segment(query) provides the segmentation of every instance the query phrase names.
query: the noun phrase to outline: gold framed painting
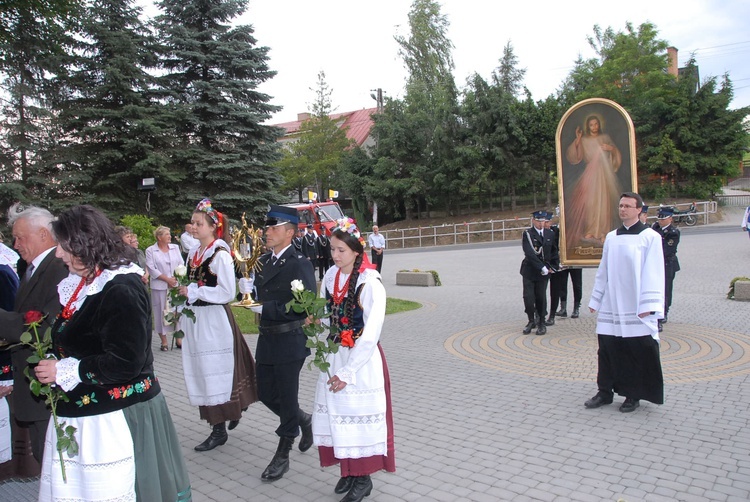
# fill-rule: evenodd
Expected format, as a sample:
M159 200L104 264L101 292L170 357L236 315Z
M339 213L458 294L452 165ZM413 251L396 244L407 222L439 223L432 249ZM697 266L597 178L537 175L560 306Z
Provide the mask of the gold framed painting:
M556 135L557 170L560 214L560 255L562 264L568 266L598 266L606 234L621 224L618 214L618 204L621 193L630 191L637 192L637 176L634 127L631 118L623 107L613 101L601 98L591 98L578 103L567 110L558 125Z

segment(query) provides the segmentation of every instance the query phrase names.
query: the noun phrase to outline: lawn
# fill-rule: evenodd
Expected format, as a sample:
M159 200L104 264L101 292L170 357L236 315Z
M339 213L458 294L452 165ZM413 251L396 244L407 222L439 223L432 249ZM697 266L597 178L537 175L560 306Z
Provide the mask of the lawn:
M258 334L258 329L255 320L255 314L248 309L242 308L232 308L232 311L239 326L243 334ZM413 310L421 307L420 303L393 298L387 298L386 311L386 315Z

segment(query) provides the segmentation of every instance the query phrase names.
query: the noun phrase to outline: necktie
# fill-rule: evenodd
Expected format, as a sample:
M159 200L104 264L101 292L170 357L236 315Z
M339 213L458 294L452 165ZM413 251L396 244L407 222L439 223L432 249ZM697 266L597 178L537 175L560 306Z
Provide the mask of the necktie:
M32 275L35 268L34 264L29 264L27 268L23 278L23 282L25 283L29 281Z
M272 257L272 266L275 266L278 260L278 257L274 255Z

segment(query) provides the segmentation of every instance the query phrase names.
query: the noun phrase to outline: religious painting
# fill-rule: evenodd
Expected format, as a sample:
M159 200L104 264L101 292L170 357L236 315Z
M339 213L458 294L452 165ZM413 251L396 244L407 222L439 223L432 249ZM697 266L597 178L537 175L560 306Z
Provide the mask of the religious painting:
M604 240L608 232L617 228L621 223L618 213L618 205L621 193L630 191L637 192L637 176L634 127L630 117L623 107L610 100L599 98L592 98L580 102L570 108L559 122L556 134L557 171L560 214L560 255L562 264L568 266L598 266L602 253Z

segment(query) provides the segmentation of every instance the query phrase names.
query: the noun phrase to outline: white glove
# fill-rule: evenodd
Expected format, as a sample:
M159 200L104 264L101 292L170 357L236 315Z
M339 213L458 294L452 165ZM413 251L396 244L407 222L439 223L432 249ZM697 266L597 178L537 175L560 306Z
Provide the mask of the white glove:
M254 305L250 307L250 310L255 313L258 314L262 314L262 310L263 308L262 304L258 304L260 305Z
M542 266L544 267L541 270L541 275L544 276L548 275L549 271L546 266Z
M240 278L238 286L239 290L242 294L248 294L252 292L254 283L254 278Z

